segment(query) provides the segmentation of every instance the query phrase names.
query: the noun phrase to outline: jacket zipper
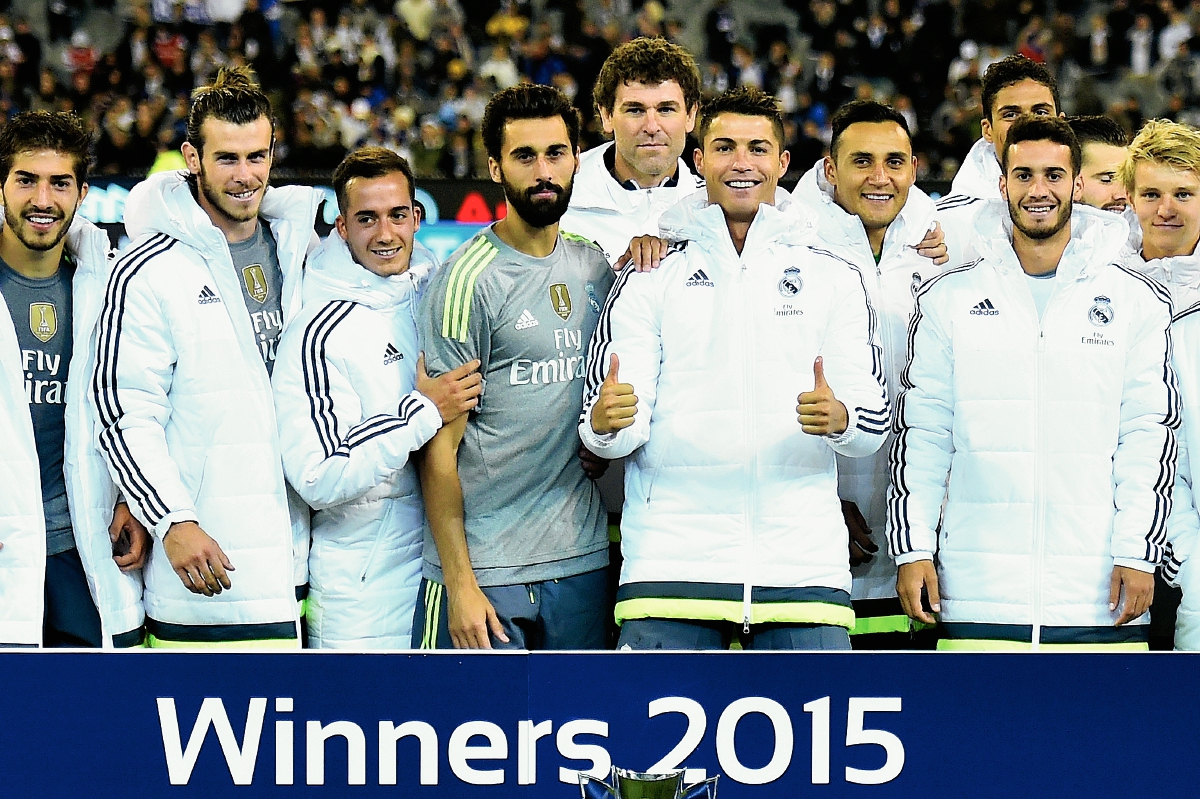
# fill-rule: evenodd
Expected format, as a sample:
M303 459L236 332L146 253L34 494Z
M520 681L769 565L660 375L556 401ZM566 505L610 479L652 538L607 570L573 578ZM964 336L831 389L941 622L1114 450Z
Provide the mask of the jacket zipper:
M743 392L747 423L747 444L750 456L748 460L749 486L744 503L744 520L746 531L746 550L743 555L744 580L743 591L743 634L750 634L753 583L751 573L754 561L755 536L754 531L754 512L757 502L757 441L755 417L756 410L754 388L755 384L754 355L758 350L754 347L754 286L752 276L748 273L746 257L747 253L743 252L741 260L742 300L745 311L744 335L750 339L750 345L742 349L746 356L743 362Z

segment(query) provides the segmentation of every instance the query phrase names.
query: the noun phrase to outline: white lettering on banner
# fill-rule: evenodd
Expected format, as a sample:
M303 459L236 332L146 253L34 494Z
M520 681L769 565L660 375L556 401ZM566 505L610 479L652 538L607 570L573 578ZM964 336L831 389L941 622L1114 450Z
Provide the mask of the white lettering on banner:
M781 703L767 697L750 696L732 700L719 715L715 735L715 758L726 778L745 785L765 785L781 779L792 765L795 737L791 714ZM266 698L250 698L240 745L221 698L204 698L184 747L174 697L159 697L157 705L169 781L173 785L188 785L211 726L215 733L234 785L252 785L267 705ZM606 746L576 741L577 736L609 737L609 722L595 719L572 719L555 728L554 720L516 720L516 783L525 786L537 784L539 741L553 737L559 757L589 767L578 770L559 765L556 773L560 783L577 785L580 772L600 779L608 776L613 762ZM457 782L478 786L504 785L509 777L504 766L511 752L504 727L489 720L471 720L454 727L447 740L445 758ZM872 745L883 748L883 764L874 770L845 766L845 782L860 785L882 785L899 777L905 765L905 745L895 733L864 726L866 713L902 712L901 697L848 697L845 747ZM362 725L345 719L331 722L309 719L304 721L306 785L326 785L325 760L328 739L341 737L346 743L346 785L366 785L368 741ZM439 786L439 733L430 723L413 719L396 724L389 720L378 720L378 785L398 785L398 748L402 738L413 737L419 745L416 773L420 786ZM688 722L680 740L647 771L657 774L685 767L687 782L704 780L706 769L686 768L685 762L694 755L707 733L708 714L698 700L670 695L652 700L647 707L649 718L672 713L682 714ZM831 698L827 696L803 704L803 711L811 716L810 784L830 784ZM750 713L764 715L771 724L774 743L768 763L756 768L744 764L737 750L736 735L741 720ZM275 785L294 785L294 721L279 717L275 721ZM293 713L293 698L276 698L275 714ZM493 761L495 768L480 768L481 761Z

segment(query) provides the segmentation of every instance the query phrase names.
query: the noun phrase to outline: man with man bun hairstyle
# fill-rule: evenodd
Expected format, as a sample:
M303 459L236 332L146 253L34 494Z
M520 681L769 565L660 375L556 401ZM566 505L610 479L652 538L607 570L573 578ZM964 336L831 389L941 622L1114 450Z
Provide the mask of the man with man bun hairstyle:
M110 267L108 235L77 213L86 193L92 132L74 114L31 112L15 115L0 131L0 196L3 200L4 224L0 237L0 469L0 645L63 647L126 647L142 642L141 567L145 558L147 534L120 498L95 447L88 395L96 324Z
M1130 137L1113 118L1098 116L1076 116L1068 118L1068 122L1079 141L1082 151L1081 175L1083 188L1079 200L1082 204L1122 214L1129 205L1126 188L1120 176L1120 169L1126 157Z
M272 379L285 472L298 494L314 508L309 571L311 586L307 607L307 643L310 648L408 649L421 568L424 516L417 472L412 457L442 426L473 407L482 385L475 360L434 379L427 376L418 343L416 316L420 296L437 263L427 250L416 251L414 237L420 225L412 170L405 159L384 147L365 147L348 154L335 170L332 183L340 205L334 231L311 256L306 269L304 309L283 335Z
M116 482L154 538L145 577L146 628L152 646L296 647L300 644L297 587L306 584L308 511L285 486L270 379L278 337L300 310L302 272L307 252L316 241L313 225L322 195L309 187L268 188L274 127L269 101L246 68L220 70L212 84L195 90L183 152L189 171L158 173L132 189L126 205L126 226L132 240L110 278L101 319L93 392L99 415L100 444Z

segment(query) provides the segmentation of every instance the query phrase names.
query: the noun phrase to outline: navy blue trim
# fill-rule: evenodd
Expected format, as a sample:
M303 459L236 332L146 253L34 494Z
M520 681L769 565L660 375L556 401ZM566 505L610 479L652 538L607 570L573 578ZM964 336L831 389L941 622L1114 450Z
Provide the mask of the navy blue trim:
M740 584L658 581L627 583L620 586L617 592L617 602L640 598L673 599L699 599L733 601L742 601L744 597L744 586ZM754 586L751 592L751 603L758 604L807 602L820 602L851 607L850 594L845 591L821 586L798 587L778 587Z
M139 627L133 630L118 634L112 636L112 644L114 648L132 648L140 646L144 643L146 632L144 627Z
M146 632L160 640L177 642L214 643L244 641L275 640L293 640L297 638L296 625L293 621L254 624L206 625L188 625L167 623L146 617Z
M1143 643L1148 641L1149 625L1124 625L1120 627L1106 626L1041 626L1040 644L1098 644ZM1032 643L1033 625L996 624L959 622L943 622L940 626L945 638L954 639L999 640Z
M330 457L336 452L340 438L338 434L338 421L333 411L333 400L330 385L328 365L325 359L325 345L330 334L355 306L352 301L336 300L328 303L317 313L305 328L301 349L302 369L305 391L309 399L311 420L316 430L326 458Z
M597 393L605 378L607 367L607 348L612 339L611 310L630 278L636 271L633 265L629 264L623 269L611 288L602 308L588 351L588 364L583 391L583 407L586 408L593 396ZM580 422L584 422L584 415L581 410Z

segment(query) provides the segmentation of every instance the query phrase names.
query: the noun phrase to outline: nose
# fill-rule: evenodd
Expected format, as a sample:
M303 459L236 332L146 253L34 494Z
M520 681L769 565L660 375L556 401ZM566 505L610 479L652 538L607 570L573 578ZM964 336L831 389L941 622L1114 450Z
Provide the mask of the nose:
M234 176L235 180L245 184L251 183L253 174L248 161L244 159L239 159L236 167Z
M1156 212L1159 217L1165 219L1169 219L1175 215L1174 202L1174 198L1169 194L1164 194L1159 204Z
M52 189L49 180L39 180L36 187L35 192L34 203L41 208L48 208L53 204L52 197Z
M655 134L661 131L661 125L656 111L649 108L646 112L645 121L643 131L648 134Z
M535 178L549 182L553 182L553 171L549 159L543 155L538 157L535 170Z
M874 167L869 177L870 182L875 185L880 185L886 183L888 179L885 169L885 165L881 162L877 162Z

